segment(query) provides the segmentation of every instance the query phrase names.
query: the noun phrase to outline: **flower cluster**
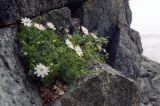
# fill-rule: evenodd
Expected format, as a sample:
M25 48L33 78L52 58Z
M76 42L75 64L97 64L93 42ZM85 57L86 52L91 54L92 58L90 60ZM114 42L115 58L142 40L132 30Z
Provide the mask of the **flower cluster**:
M69 83L70 82L84 74L91 73L94 71L89 69L88 68L84 66L91 60L103 61L105 56L101 54L101 51L106 53L106 52L102 47L103 44L107 42L106 38L98 35L98 33L90 33L86 27L82 26L71 33L69 29L65 27L63 32L62 33L62 28L56 28L53 23L49 22L46 23L46 25L42 24L38 21L37 23L36 21L26 17L21 19L23 25L20 26L20 30L18 34L17 33L17 38L20 44L22 53L22 57L24 57L27 65L30 70L31 75L38 77L44 84L51 84L55 82L55 80L62 80Z
M48 27L54 30L56 30L55 26L50 22L48 22L47 25Z
M41 24L35 23L33 24L35 28L36 27L38 29L43 31L44 29L45 31L45 27Z
M74 47L72 43L69 39L66 39L66 43L68 46L70 48L76 51L76 52L80 57L84 55L83 54L81 47L78 45L77 45ZM89 35L89 33L88 29L83 26L81 26L81 28L82 32L86 35ZM98 38L95 33L91 33L91 35L94 39L98 39ZM65 29L65 32L68 33L69 32L68 29ZM68 34L68 37L71 39L72 38L71 35ZM98 47L101 51L101 48L98 44Z
M47 29L41 24L37 23L33 23L31 19L26 17L21 19L21 23L25 26L30 27L32 26L38 29L43 31L43 30ZM50 29L56 30L55 26L50 22L48 22L47 25L47 27L52 28Z

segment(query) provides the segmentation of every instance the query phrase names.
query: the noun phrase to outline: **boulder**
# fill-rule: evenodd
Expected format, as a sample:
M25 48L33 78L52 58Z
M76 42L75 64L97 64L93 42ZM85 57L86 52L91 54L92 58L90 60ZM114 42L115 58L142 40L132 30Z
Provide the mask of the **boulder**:
M135 81L124 76L124 75L117 71L113 69L109 66L105 64L101 63L97 63L92 67L95 67L97 72L96 74L88 75L81 78L74 82L70 87L69 91L66 92L64 96L63 96L59 99L48 104L47 106L139 106L139 97L138 86L137 86Z
M15 40L15 36L17 29L15 26L13 27L9 27L1 29L0 30L0 106L42 106L41 98L38 91L37 87L35 85L37 84L32 84L27 78L27 74L25 73L24 68L17 54L18 54L19 50L17 47L17 44Z
M160 64L149 59L150 58L144 57L143 57L141 76L141 87L140 85L142 92L142 97L141 106L159 106L160 104Z

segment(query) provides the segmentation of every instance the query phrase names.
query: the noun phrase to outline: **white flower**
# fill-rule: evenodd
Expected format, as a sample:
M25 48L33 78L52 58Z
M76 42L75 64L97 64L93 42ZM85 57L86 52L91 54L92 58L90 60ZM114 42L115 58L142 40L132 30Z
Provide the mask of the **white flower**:
M71 39L73 37L69 34L66 35Z
M80 57L83 56L83 53L81 48L79 47L81 46L76 46L75 49L76 52Z
M102 52L107 53L105 49L102 50L104 51Z
M22 18L21 21L22 24L28 27L32 26L32 20L30 18L24 17L26 18Z
M98 45L98 49L101 50L102 50L102 47Z
M52 66L53 66L53 63L49 64Z
M24 55L28 55L28 53L26 52L24 52Z
M48 27L54 30L56 30L55 26L50 22L48 22L47 25Z
M40 30L45 30L45 28L42 24L34 23L34 27L35 27Z
M62 29L64 27L60 26L59 29Z
M89 35L89 33L88 29L83 26L81 26L81 28L83 32L85 35Z
M65 28L65 32L68 33L69 33L69 29L67 28Z
M72 43L69 39L66 39L65 41L69 48L75 49L74 48L74 47Z
M35 74L39 77L44 78L44 76L48 75L49 71L49 67L45 67L47 66L41 64L40 62L38 65L37 64L35 68L33 69L37 70L33 73Z
M91 33L91 35L94 39L98 39L98 38L95 33Z

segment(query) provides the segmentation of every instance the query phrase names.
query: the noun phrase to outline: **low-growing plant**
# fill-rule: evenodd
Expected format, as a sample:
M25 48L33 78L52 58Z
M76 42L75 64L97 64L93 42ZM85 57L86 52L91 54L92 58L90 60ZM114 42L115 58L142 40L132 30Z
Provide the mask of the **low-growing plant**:
M30 75L38 77L45 85L49 85L55 82L55 80L62 80L68 83L69 83L80 76L85 74L94 72L94 71L87 68L86 65L89 61L94 60L103 61L105 56L100 53L103 49L101 48L104 43L107 43L107 39L105 37L101 36L96 33L89 33L87 29L84 27L78 28L71 34L68 33L68 29L63 30L65 31L60 31L57 29L55 27L52 23L48 22L45 26L39 23L34 22L28 18L23 18L22 21L23 25L20 25L19 32L17 35L18 43L19 41L21 51L21 55L25 61L29 70Z

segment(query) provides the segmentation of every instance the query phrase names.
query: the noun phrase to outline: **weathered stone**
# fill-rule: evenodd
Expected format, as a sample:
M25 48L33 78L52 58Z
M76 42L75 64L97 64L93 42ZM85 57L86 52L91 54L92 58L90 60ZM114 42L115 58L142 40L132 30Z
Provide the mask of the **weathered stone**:
M126 77L117 71L113 69L109 66L101 63L97 63L93 65L96 67L98 73L93 75L88 75L83 77L76 81L75 82L71 87L67 93L58 100L55 101L49 104L48 106L139 106L139 96L138 87L134 81Z
M26 16L30 17L34 17L41 14L41 13L45 13L46 12L57 8L64 7L66 5L71 4L75 2L84 1L82 0L0 0L0 20L1 20L0 24L0 28L5 26L13 24L17 21L20 21L21 18Z
M160 104L160 64L150 60L151 59L149 59L145 57L143 57L143 59L141 71L141 81L142 97L141 106L159 106Z
M71 12L69 8L65 7L61 8L53 10L52 10L42 15L42 19L47 22L52 22L55 26L59 28L60 27L66 27L67 25L70 26L72 25Z
M31 84L27 78L25 72L24 73L24 68L19 59L17 54L18 52L17 45L15 41L16 28L14 27L12 28L6 28L0 29L0 106L42 106L41 98L40 98L38 90L35 86L36 85Z
M138 32L135 31L127 27L121 26L119 26L120 30L119 37L120 37L119 39L119 43L117 47L117 50L115 58L114 56L115 60L115 64L113 64L113 67L115 67L115 69L120 71L127 76L132 78L134 79L138 78L140 74L140 70L142 57L142 50L141 39Z

